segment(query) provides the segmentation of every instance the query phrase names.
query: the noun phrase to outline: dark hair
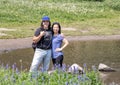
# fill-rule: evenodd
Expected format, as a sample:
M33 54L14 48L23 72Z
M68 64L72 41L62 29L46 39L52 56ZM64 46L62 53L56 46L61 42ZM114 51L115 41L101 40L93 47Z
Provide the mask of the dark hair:
M55 21L52 25L52 31L54 35L53 28L53 26L56 25L58 25L59 29L58 33L61 34L61 28L60 23L56 22Z
M49 20L49 24L48 29L51 29L51 22ZM42 21L40 26L41 26L42 29L43 27L43 22L45 21Z

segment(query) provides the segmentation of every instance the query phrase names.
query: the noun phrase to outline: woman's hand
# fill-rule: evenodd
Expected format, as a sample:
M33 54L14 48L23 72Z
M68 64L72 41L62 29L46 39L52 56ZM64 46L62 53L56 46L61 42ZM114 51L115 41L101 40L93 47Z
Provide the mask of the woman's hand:
M57 51L62 51L62 48L56 48L56 50L54 51L59 52Z

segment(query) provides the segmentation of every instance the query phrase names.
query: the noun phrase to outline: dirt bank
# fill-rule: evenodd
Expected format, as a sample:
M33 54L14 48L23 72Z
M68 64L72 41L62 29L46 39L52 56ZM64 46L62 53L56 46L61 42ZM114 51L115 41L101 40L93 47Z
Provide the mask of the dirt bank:
M15 39L0 39L0 52L8 51L17 49L30 48L31 47L32 39L31 37L29 38Z
M0 52L2 52L12 50L18 49L29 48L31 47L32 39L30 36L29 38L15 39L0 39ZM66 36L66 37L69 41L74 40L84 41L89 40L120 40L120 35L111 35L109 36Z

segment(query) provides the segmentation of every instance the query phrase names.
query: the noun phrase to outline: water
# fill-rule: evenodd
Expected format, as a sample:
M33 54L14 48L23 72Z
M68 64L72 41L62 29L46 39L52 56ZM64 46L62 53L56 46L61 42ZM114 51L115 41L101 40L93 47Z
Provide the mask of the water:
M120 84L120 40L90 40L86 41L84 40L82 41L70 41L70 43L68 47L64 49L64 63L68 65L70 65L74 63L76 63L83 67L84 64L86 64L88 69L91 69L92 65L95 65L97 69L99 63L103 63L117 70L117 72L100 72L100 76L104 82L108 85L111 83L112 83L112 85ZM5 52L0 54L0 64L4 63L3 65L9 64L10 66L15 63L16 63L18 67L21 67L22 64L22 68L20 69L25 69L29 70L29 68L31 64L34 52L32 48L26 48L28 49L13 50L15 51Z

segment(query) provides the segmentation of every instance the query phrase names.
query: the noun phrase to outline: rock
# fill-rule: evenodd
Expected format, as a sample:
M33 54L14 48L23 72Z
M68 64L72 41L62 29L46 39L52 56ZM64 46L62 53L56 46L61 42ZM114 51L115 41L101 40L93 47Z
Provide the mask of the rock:
M48 74L50 75L55 72L55 70L52 70L48 71Z
M79 65L75 63L76 64L73 64L69 67L67 72L70 73L83 73L83 68L79 66Z
M100 63L98 67L99 72L100 71L109 72L117 71L116 70L102 63Z

